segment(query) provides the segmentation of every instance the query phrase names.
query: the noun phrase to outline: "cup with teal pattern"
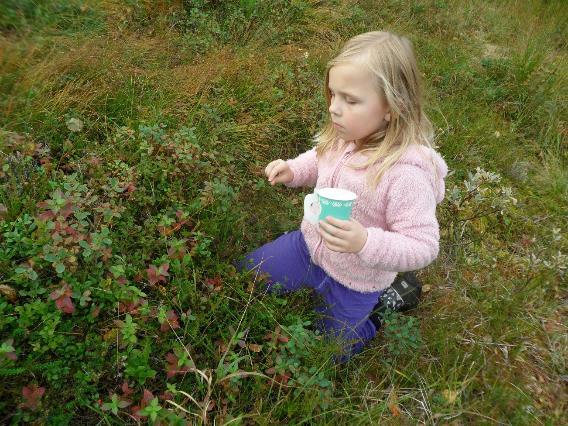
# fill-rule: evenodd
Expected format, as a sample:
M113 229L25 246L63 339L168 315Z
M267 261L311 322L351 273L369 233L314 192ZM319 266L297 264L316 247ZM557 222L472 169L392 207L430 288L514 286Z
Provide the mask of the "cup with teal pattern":
M313 194L308 194L304 200L304 219L313 224L315 224L329 216L342 220L349 220L354 202L357 197L356 194L345 189L328 187L316 189Z

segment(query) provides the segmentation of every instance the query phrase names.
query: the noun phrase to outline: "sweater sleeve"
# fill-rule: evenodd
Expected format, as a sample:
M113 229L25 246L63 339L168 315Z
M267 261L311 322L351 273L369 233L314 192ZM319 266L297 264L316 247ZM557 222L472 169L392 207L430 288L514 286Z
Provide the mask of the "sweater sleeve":
M425 267L437 257L439 249L439 227L436 217L436 201L433 189L424 172L415 167L410 166L402 169L400 173L394 177L389 188L388 199L386 209L386 218L387 230L376 227L367 227L368 235L366 243L357 254L369 266L388 271L401 272L416 270Z
M293 180L285 185L288 187L315 186L317 181L318 173L317 157L315 148L301 154L297 157L287 161L294 175Z

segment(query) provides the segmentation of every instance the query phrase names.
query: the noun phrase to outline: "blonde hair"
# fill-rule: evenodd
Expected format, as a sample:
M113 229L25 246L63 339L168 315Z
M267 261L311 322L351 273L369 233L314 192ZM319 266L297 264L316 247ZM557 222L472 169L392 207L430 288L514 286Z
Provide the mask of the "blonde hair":
M356 149L368 157L368 161L362 164L349 166L358 169L362 169L380 163L372 183L377 186L381 178L400 158L407 148L413 144L418 144L430 147L433 140L433 127L423 110L421 81L411 42L406 38L387 32L374 31L361 34L350 39L338 55L327 64L324 91L329 109L331 101L329 86L329 72L332 67L342 64L354 64L366 66L375 80L377 92L387 103L390 108L390 119L385 128L365 137ZM314 137L317 142L316 152L320 155L337 147L338 134L329 118L322 130Z

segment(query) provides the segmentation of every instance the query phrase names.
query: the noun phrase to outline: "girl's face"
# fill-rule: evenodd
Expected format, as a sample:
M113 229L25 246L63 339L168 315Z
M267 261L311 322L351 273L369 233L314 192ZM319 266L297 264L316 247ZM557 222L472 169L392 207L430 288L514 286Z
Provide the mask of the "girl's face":
M385 127L390 116L388 106L377 92L372 76L363 66L354 64L340 64L332 67L329 72L329 88L331 99L329 110L334 127L342 139L349 141L358 141Z

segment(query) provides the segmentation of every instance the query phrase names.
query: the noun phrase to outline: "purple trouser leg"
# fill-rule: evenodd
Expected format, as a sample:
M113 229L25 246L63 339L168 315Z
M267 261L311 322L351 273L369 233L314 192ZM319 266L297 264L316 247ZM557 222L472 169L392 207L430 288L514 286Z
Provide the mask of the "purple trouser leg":
M280 291L289 292L306 287L311 288L323 298L324 305L315 309L324 315L320 327L323 332L340 337L346 341L345 351L346 355L340 358L340 362L346 360L349 356L361 351L366 342L374 337L376 333L375 325L367 318L377 303L381 292L362 293L349 289L328 276L323 269L312 263L304 238L300 231L294 231L286 234L248 254L242 262L238 265L239 269L255 270L269 275L268 290L274 292L276 283L280 285Z

